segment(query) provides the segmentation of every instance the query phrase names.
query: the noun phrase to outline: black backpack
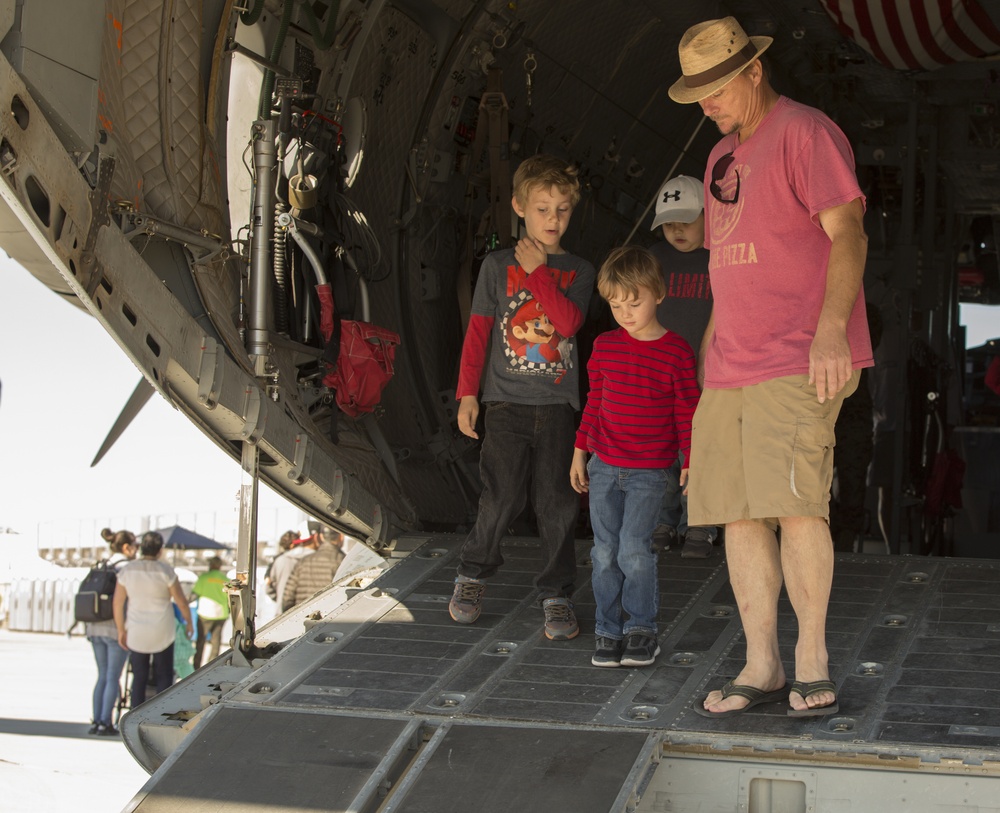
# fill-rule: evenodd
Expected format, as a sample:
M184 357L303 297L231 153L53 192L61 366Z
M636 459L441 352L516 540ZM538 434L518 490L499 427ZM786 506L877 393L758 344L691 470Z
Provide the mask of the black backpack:
M113 619L113 597L117 582L116 569L105 560L94 565L82 581L75 597L74 617L76 622L91 622L104 621Z

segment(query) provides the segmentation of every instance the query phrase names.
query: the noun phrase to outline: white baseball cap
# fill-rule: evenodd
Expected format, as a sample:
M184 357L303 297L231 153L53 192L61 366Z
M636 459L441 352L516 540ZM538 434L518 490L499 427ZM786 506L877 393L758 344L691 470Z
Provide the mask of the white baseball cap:
M704 209L704 190L702 182L688 176L680 175L665 182L657 194L655 214L651 227L653 231L665 222L690 223L695 221Z

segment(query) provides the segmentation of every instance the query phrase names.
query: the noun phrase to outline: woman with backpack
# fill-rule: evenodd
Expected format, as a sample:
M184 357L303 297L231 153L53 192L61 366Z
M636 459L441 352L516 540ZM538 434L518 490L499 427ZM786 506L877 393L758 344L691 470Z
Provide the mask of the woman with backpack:
M189 605L173 568L158 559L164 543L162 536L156 532L148 532L143 535L140 545L140 558L128 564L119 571L114 597L114 615L120 646L128 648L133 677L131 691L131 708L135 709L145 701L149 672L150 655L153 660L153 673L156 693L163 691L173 683L174 673L173 655L175 636L175 622L171 599L176 603L184 619L188 638L193 634L193 623Z
M87 733L92 735L109 736L117 735L118 731L111 719L120 694L120 676L129 652L119 644L116 624L112 619L85 623L85 634L92 646L99 674L93 692L93 722ZM109 527L101 531L102 538L108 543L111 553L105 564L107 568L116 571L136 557L138 547L134 534L126 530L112 532Z

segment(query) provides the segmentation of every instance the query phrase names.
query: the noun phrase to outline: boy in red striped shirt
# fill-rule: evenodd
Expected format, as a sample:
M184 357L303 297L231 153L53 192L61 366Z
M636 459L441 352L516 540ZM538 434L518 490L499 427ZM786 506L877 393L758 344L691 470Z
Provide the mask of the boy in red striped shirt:
M588 492L594 538L592 586L596 602L596 648L591 663L603 667L651 665L659 651L656 620L658 610L657 559L651 540L667 481L667 472L681 453L687 462L690 452L691 419L699 399L695 357L687 341L660 325L655 311L666 292L660 265L649 252L636 246L614 249L598 272L597 285L620 327L597 337L587 368L591 387L576 439L570 481L576 492ZM686 461L679 482L687 483Z

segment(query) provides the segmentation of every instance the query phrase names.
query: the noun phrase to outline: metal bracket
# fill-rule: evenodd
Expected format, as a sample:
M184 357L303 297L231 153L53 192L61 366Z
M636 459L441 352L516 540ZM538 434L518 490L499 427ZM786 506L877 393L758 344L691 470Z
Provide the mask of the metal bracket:
M337 466L334 472L332 488L330 490L332 499L328 505L327 509L333 516L339 516L344 513L343 505L345 504L346 498L349 491L349 486L342 470Z
M313 450L313 443L307 434L300 433L296 435L296 444L293 465L288 474L289 479L298 484L302 484L308 477L311 466Z
M250 386L246 391L243 411L244 427L240 435L241 439L252 444L256 444L265 431L267 418L267 399L261 397L261 393L259 389Z
M199 366L197 400L208 409L213 410L216 406L224 375L223 355L216 341L210 337L204 336L202 340L202 353Z
M98 159L98 171L96 185L89 196L91 211L91 219L80 257L85 276L82 282L89 298L92 300L102 277L96 266L94 252L100 227L110 224L110 213L109 208L110 192L116 164L115 156L101 154Z
M181 244L190 251L196 263L202 263L218 257L225 261L229 259L229 246L219 237L204 230L196 232L148 215L126 210L121 212L121 224L122 232L130 241L139 236L158 236Z

